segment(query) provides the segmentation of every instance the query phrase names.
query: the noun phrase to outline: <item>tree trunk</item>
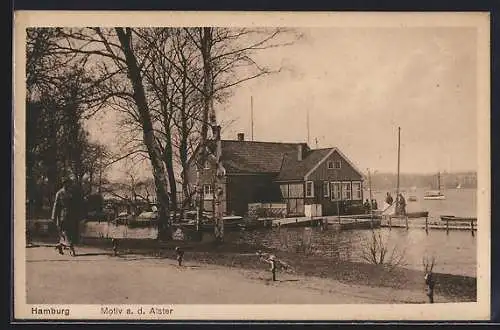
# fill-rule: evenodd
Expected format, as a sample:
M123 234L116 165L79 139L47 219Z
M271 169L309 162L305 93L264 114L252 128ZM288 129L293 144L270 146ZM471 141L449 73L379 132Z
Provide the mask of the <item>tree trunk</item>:
M173 157L172 146L170 126L166 126L166 141L164 151L164 160L166 167L168 178L170 190L170 197L172 205L173 217L172 221L176 221L177 217L176 213L178 208L177 205L177 189L175 176L173 168Z
M146 146L153 170L153 174L159 206L159 239L164 239L168 234L170 214L169 213L169 199L166 188L167 186L165 171L162 161L158 144L154 136L152 121L149 109L147 102L141 75L135 55L131 47L131 32L130 28L115 28L118 37L124 53L128 69L128 73L134 92L134 99L141 119L143 132L143 140Z
M213 134L212 134L216 149L216 173L214 179L214 189L213 193L215 202L213 213L214 225L214 234L217 242L222 242L224 238L224 227L222 209L222 199L224 187L222 183L222 178L224 173L220 159L221 154L220 135L220 126L217 125L216 116L213 101L213 96L214 88L213 84L212 57L212 47L213 43L212 36L212 28L207 27L202 29L201 47L201 51L203 59L204 79L203 93L204 101L204 114L208 115Z
M189 190L189 184L188 165L188 141L189 137L188 124L188 120L186 112L186 79L187 71L182 80L182 94L181 117L180 134L179 153L181 165L181 170L182 188L183 194L182 213L184 213L184 209L191 204L191 198Z
M207 145L210 107L211 93L211 83L212 81L210 65L210 44L207 35L207 31L210 32L210 28L200 28L201 38L201 51L204 65L203 66L204 81L203 86L203 100L202 123L199 147L199 155L195 155L196 159L196 165L198 173L196 183L197 224L197 231L199 228L203 207L203 188L201 185L201 173L205 163L207 160Z

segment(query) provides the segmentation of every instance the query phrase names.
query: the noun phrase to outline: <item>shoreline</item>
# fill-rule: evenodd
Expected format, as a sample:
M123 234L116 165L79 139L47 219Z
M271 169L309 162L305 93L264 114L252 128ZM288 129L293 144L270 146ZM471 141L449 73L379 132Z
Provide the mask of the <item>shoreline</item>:
M27 267L26 292L27 302L31 304L110 304L114 305L129 304L167 305L178 304L281 304L310 305L353 304L419 304L426 303L426 295L422 290L395 289L384 287L372 287L361 285L346 284L332 279L286 273L279 274L275 282L271 279L269 270L252 270L236 267L229 267L188 260L179 267L176 261L169 258L154 257L137 254L124 254L114 258L111 252L98 248L80 246L77 250L77 256L60 255L50 246L46 245L28 249L27 254ZM440 304L454 302L440 295L435 295L435 302ZM71 266L71 277L66 271Z
M263 247L246 244L226 243L217 246L210 242L200 243L185 241L176 241L160 242L156 240L120 240L119 244L118 255L135 254L175 260L174 248L179 245L185 252L184 258L185 262L194 262L258 272L269 271L269 264L260 261L254 254L258 251L271 253L291 266L291 271L285 271L297 276L335 280L348 285L358 285L399 290L408 290L421 291L425 298L424 271L398 267L391 270L377 265L365 263L338 260L297 252L287 252L268 249ZM435 295L446 297L447 302L477 302L477 279L473 277L442 273L434 273L436 281ZM112 251L111 240L85 238L77 247L78 254L78 246L90 246Z

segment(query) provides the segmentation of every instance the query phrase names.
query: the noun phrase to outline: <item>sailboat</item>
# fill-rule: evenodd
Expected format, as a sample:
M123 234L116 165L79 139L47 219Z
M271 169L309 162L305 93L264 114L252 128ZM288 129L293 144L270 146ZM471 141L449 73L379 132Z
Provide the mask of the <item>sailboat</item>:
M398 153L397 176L397 180L396 197L394 201L391 205L384 203L384 208L382 212L382 215L393 217L393 216L398 217L405 216L408 218L418 218L427 217L429 212L427 211L407 212L406 209L404 215L396 213L396 207L398 195L402 192L400 188L400 132L402 128L398 127Z
M423 198L426 200L442 200L446 199L445 195L441 192L440 173L438 172L437 176L438 182L438 186L437 184L438 189L436 190L432 190L426 191Z

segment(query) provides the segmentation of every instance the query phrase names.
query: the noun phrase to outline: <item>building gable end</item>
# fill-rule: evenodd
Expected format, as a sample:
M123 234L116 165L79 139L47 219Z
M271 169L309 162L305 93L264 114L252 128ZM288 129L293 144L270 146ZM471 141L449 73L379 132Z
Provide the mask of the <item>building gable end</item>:
M337 152L342 159L347 162L347 164L351 166L354 170L356 172L362 177L364 176L362 172L341 152L338 148L334 147L313 167L306 173L304 177L304 181L308 180L310 175L316 171L320 165L326 161L334 152Z

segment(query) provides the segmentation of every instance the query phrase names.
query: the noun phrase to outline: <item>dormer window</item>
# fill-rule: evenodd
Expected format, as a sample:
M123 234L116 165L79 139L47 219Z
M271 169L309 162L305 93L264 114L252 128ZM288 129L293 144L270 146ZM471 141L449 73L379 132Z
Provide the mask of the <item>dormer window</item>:
M340 169L341 167L341 161L328 161L327 165L328 169Z

